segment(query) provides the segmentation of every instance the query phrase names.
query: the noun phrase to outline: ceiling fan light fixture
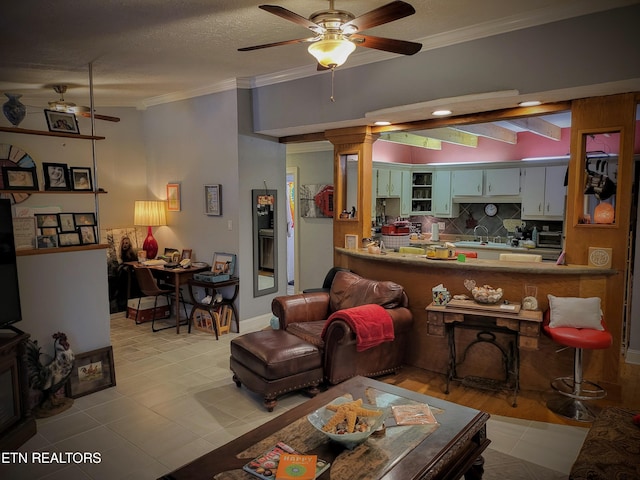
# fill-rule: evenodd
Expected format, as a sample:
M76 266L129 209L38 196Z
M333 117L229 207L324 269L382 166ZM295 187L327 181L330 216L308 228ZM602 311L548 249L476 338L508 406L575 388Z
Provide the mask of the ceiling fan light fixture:
M311 44L308 48L309 53L314 56L320 65L327 68L334 68L344 64L351 53L356 49L356 45L350 41L343 38L339 38L337 39L324 39Z

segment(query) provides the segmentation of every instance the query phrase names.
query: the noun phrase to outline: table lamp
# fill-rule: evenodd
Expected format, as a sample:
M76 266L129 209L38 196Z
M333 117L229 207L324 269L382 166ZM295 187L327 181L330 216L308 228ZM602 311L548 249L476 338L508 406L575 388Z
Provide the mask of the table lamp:
M134 221L134 225L139 226L148 226L147 236L143 244L143 249L147 255L147 259L154 259L158 251L158 244L152 233L152 226L163 226L167 225L166 218L166 202L162 201L135 201Z

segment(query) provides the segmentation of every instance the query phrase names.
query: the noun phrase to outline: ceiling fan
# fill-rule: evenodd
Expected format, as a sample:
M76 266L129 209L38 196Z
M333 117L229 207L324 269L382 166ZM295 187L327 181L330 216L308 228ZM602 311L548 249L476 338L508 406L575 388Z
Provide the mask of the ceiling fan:
M77 106L74 102L69 102L64 99L64 94L67 90L67 85L53 85L52 87L54 91L60 95L60 99L58 100L48 102L49 109L78 115L89 118L91 117L91 111L89 107L85 106ZM97 114L94 113L94 118L100 120L115 122L119 122L121 118Z
M411 5L403 1L397 0L368 12L357 17L348 11L334 9L334 0L329 0L330 5L328 10L323 10L313 13L308 19L282 7L273 5L260 5L258 8L310 29L314 33L313 37L288 40L249 47L239 48L238 51L248 51L277 46L298 43L311 42L308 51L317 59L319 69L333 69L343 64L358 45L364 47L405 55L412 55L420 51L422 47L420 43L361 34L360 31L394 21L414 14L415 10Z

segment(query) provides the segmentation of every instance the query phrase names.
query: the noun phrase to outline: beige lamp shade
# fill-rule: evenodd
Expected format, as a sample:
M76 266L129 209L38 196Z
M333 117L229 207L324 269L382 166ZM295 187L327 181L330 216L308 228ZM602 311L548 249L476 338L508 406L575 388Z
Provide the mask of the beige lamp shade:
M163 226L167 225L166 216L166 202L162 201L135 201L134 221L134 225L139 226Z
M332 38L328 39L324 39L311 44L308 48L309 53L315 57L319 64L327 68L332 68L337 67L345 63L348 57L356 48L355 44L352 42L343 38Z

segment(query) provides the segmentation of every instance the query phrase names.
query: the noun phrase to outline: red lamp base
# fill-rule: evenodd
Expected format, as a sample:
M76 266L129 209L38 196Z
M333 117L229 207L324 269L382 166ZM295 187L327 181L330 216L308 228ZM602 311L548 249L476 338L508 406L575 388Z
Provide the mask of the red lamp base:
M156 240L152 234L152 228L153 227L149 226L147 236L144 241L143 245L143 249L146 253L147 259L155 259L158 252L158 244Z

